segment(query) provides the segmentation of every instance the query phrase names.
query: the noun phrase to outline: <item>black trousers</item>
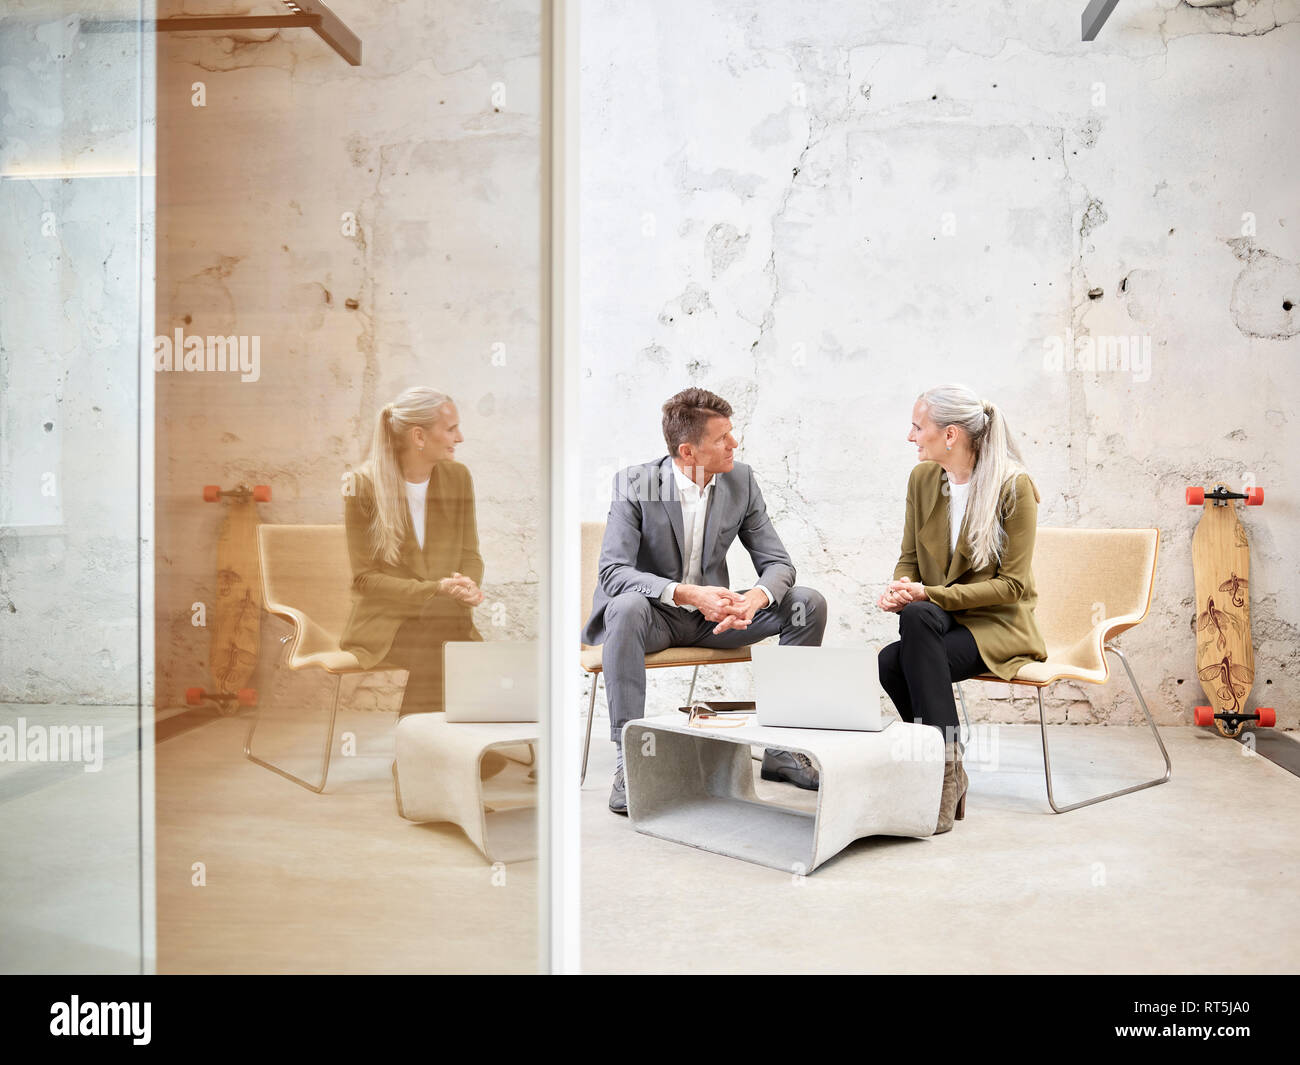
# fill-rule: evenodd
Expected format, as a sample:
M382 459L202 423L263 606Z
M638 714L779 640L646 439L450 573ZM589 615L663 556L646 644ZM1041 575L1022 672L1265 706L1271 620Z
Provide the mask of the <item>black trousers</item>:
M951 684L987 671L972 634L950 614L929 601L908 603L899 613L899 640L886 646L879 654L879 675L882 686L891 698L903 721L932 725L944 731L945 742L956 740L958 718Z
M440 617L410 618L401 625L384 660L385 664L408 670L409 674L398 718L407 714L444 711L444 643L451 641L467 641L473 639L469 619Z

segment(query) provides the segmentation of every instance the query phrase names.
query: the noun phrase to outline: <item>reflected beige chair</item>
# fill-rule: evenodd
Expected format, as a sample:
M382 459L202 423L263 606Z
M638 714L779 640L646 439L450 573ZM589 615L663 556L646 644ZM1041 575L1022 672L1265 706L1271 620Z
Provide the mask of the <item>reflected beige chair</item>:
M1032 565L1039 599L1034 613L1047 648L1047 661L1024 664L1010 684L1036 688L1048 802L1058 814L1166 782L1171 776L1171 761L1125 655L1111 641L1146 618L1151 601L1159 542L1158 529L1101 530L1038 528ZM1063 679L1104 685L1110 676L1105 652L1115 655L1122 665L1165 762L1164 776L1059 807L1054 798L1043 699L1044 689ZM989 673L970 679L1002 684L1008 683ZM960 683L957 688L963 714L967 713Z
M750 647L729 650L711 649L699 647L675 647L645 655L646 669L691 666L693 670L687 701L692 701L700 666L745 662L751 661ZM597 584L599 557L605 529L604 522L583 522L581 531L582 547L582 603L590 616ZM582 644L580 661L583 669L593 677L588 709L584 748L581 771L581 782L585 782L597 690L602 669L602 647Z
M282 638L284 649L281 665L291 671L322 670L335 678L326 737L322 752L320 782L316 785L252 754L252 742L261 712L254 716L244 743L244 755L250 760L314 792L321 793L326 785L343 676L399 669L385 664L364 670L354 655L339 648L339 638L351 609L351 567L344 525L286 525L264 524L258 527L258 545L265 611L291 622L293 633Z

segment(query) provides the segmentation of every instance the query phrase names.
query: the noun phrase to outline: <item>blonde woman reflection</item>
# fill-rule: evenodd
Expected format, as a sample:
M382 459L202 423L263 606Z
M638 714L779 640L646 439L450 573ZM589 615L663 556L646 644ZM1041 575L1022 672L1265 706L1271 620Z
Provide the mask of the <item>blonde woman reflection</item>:
M376 418L368 460L351 476L351 492L345 496L345 520L353 580L353 607L339 645L356 656L365 669L384 664L410 671L399 715L443 711L444 644L449 641L483 640L472 623L472 609L485 598L479 586L485 567L479 549L472 480L468 468L454 459L456 445L463 441L456 407L450 397L429 387L411 387L381 409Z

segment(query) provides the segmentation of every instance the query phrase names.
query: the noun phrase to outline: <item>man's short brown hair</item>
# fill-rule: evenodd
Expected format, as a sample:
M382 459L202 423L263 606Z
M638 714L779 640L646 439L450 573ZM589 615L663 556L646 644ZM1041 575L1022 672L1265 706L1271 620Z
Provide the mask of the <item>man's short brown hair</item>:
M664 403L662 424L665 441L671 456L677 459L679 446L684 443L698 445L703 437L710 419L716 417L731 417L733 409L725 399L705 389L693 387L679 392Z

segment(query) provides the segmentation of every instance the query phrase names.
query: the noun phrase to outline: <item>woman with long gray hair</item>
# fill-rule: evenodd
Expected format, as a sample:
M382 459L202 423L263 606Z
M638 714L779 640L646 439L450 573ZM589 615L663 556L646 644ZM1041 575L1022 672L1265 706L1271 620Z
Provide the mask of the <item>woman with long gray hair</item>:
M443 645L448 641L482 640L472 621L472 608L485 598L479 587L485 567L479 549L473 486L468 469L454 459L456 445L463 441L456 406L448 395L421 385L406 389L376 414L368 460L344 479L345 519L352 574L353 606L339 645L355 655L364 669L384 664L410 671L399 714L443 710Z
M968 778L961 764L952 683L986 672L1010 681L1026 662L1046 659L1045 645L1034 616L1036 596L1032 567L1039 497L1000 409L960 384L927 390L915 401L908 441L916 444L918 462L909 479L901 553L891 583L878 599L879 608L899 614L899 640L886 646L879 655L880 680L903 720L940 727L945 737L945 773L936 833L949 831L964 814Z

